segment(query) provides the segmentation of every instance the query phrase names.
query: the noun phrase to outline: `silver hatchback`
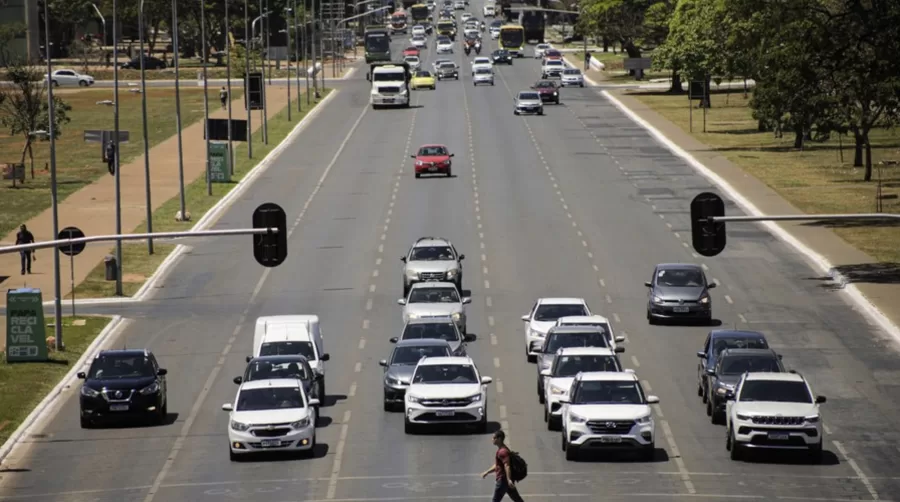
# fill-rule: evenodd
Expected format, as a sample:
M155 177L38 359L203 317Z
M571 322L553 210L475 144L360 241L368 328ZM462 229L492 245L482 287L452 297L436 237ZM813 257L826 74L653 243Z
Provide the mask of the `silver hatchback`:
M494 85L494 79L493 70L486 68L477 68L473 74L473 85L477 86L479 84L488 84L492 86Z
M520 91L515 99L514 115L519 115L523 113L528 113L540 115L543 115L543 104L539 93L532 91Z

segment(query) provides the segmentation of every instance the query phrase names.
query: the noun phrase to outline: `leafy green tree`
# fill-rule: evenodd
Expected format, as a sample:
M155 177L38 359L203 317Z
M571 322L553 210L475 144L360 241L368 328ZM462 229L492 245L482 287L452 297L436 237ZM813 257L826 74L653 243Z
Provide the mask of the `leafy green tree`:
M645 32L644 28L645 14L648 8L656 2L652 0L582 0L581 7L584 13L580 16L578 28L584 33L599 35L606 38L618 41L629 58L641 58L641 45Z

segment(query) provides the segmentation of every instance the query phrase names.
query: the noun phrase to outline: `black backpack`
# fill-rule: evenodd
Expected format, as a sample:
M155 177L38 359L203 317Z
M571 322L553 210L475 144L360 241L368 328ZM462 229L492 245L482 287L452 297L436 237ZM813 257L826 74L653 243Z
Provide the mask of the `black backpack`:
M519 482L527 477L527 462L522 458L518 452L510 451L509 454L509 463L511 476L513 482Z

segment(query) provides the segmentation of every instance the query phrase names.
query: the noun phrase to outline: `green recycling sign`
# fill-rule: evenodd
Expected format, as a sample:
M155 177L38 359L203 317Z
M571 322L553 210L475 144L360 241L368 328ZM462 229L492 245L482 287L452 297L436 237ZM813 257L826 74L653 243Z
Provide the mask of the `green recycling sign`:
M49 360L45 334L45 325L41 291L39 289L23 288L8 290L7 295L7 324L6 357L7 362L24 362L45 361Z

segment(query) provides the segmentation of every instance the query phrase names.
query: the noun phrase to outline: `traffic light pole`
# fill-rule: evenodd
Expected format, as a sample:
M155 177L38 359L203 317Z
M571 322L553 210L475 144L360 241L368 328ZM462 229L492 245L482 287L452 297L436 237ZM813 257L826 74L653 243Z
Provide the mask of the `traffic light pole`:
M860 214L842 214L798 215L782 215L752 216L710 216L707 221L713 223L736 222L786 221L842 221L851 220L855 221L872 220L900 219L900 214L866 213Z

